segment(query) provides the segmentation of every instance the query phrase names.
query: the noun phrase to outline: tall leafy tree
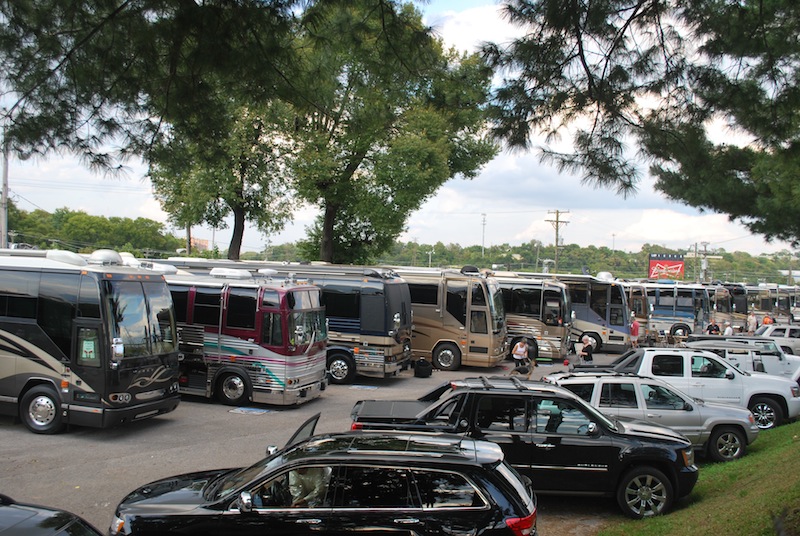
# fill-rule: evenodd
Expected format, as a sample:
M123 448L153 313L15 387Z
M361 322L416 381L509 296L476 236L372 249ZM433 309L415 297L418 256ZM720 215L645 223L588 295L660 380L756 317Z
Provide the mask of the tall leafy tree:
M657 188L669 197L699 208L725 213L769 239L778 238L797 242L800 237L800 219L791 216L800 198L800 182L792 171L800 164L799 134L800 81L800 5L790 0L728 2L720 0L612 0L601 2L550 0L510 0L503 6L508 20L526 31L508 46L488 45L483 52L491 64L506 76L495 95L495 134L516 148L529 148L538 135L544 138L543 158L566 170L582 173L587 183L613 188L624 196L635 192L640 178L642 162L650 162ZM571 148L564 150L552 144L564 134L571 135Z
M239 259L246 221L252 222L263 233L278 231L291 215L292 191L285 162L288 145L282 141L288 128L286 108L280 101L269 105L249 107L232 105L225 121L225 126L213 140L200 139L178 128L168 142L158 149L151 151L150 177L157 197L176 223L184 225L206 222L216 227L225 228L224 218L233 215L233 232L227 255L232 259Z
M363 262L389 247L403 229L407 217L446 181L456 175L471 177L497 153L494 143L485 137L482 105L487 101L490 72L478 58L447 53L422 24L420 14L410 5L374 10L369 2L353 2L340 5L319 4L307 12L298 54L306 80L305 85L314 89L302 99L292 99L297 119L293 136L298 148L292 166L301 198L320 207L322 214L310 233L304 249L318 248L318 258L332 262Z

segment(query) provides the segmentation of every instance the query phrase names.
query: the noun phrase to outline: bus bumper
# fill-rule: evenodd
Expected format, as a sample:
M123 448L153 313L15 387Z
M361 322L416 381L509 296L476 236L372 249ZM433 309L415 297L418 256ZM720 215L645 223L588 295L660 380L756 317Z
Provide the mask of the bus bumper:
M287 389L283 390L254 388L252 397L254 403L289 406L302 404L318 398L327 387L327 377L321 380L295 388Z
M67 416L64 422L77 425L101 428L105 428L158 416L174 411L180 403L180 395L176 394L156 401L151 401L144 404L119 408L100 408L77 405L73 403L64 408Z

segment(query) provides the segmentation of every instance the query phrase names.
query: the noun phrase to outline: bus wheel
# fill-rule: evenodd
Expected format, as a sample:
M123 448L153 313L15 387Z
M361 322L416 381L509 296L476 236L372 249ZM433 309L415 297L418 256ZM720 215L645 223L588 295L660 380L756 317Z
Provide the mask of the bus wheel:
M354 361L350 356L340 353L332 355L328 360L328 369L330 377L332 383L337 384L348 384L352 382L356 374L356 366Z
M220 402L227 405L238 406L249 400L249 389L247 384L243 377L237 373L225 373L218 383L217 396Z
M64 427L58 395L53 389L47 386L37 386L32 388L23 395L20 405L20 418L30 431L41 434L54 434L60 432Z
M671 336L687 336L691 334L691 329L686 325L678 324L671 327Z
M434 367L443 370L456 370L460 367L461 357L459 349L452 343L443 343L436 348L433 354L432 359Z

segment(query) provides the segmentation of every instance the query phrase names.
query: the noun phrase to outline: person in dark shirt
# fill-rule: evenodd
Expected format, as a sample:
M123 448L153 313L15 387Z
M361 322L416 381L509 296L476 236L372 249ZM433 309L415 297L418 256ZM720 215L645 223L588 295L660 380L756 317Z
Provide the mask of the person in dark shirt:
M590 340L588 336L584 335L582 338L583 347L580 352L579 357L583 363L593 363L593 348Z
M708 334L713 335L719 335L720 333L720 328L716 321L712 318L706 330Z

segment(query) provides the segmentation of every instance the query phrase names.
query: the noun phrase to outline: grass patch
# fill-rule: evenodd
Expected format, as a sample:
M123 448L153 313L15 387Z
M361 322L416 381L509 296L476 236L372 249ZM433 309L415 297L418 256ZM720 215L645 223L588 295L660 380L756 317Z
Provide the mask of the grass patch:
M666 515L640 521L630 520L607 523L599 536L689 534L696 536L730 534L800 536L800 421L771 430L762 431L741 460L725 463L700 463L699 480L692 493L675 504L672 511Z

